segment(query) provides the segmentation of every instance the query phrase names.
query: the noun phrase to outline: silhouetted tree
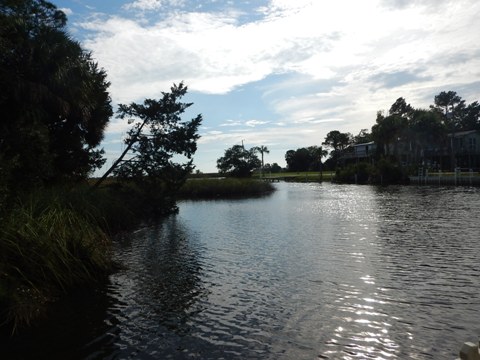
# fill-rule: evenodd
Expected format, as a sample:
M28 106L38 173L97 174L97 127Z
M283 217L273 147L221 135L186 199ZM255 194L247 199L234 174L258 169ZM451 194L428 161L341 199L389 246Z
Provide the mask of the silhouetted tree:
M66 16L51 3L41 0L13 0L0 2L0 111L2 115L0 122L0 167L9 174L5 175L10 186L26 188L31 185L63 179L75 179L84 178L92 171L103 164L102 150L96 149L103 137L105 127L112 113L105 72L97 66L88 53L66 33Z
M217 167L221 173L236 177L247 177L251 176L253 170L258 168L261 166L261 162L256 155L257 149L255 148L248 150L242 145L235 145L226 150L224 156L218 159L217 160Z
M254 148L257 152L260 152L261 156L261 171L263 171L264 165L264 153L269 154L270 152L268 148L266 146L262 145Z
M194 167L192 158L197 149L198 131L202 118L200 114L189 121L182 121L181 116L192 104L179 101L187 92L187 87L181 82L179 85L172 85L170 93L162 92L162 96L159 100L149 99L144 100L143 104L132 103L128 105L119 104L118 117L122 119L128 118L130 123L134 122L133 126L129 131L125 142L127 146L120 157L96 184L97 186L111 171L120 178L134 181L151 199L161 199L174 195ZM174 157L178 161L182 157L186 160L183 163L173 161ZM128 153L128 160L123 159Z

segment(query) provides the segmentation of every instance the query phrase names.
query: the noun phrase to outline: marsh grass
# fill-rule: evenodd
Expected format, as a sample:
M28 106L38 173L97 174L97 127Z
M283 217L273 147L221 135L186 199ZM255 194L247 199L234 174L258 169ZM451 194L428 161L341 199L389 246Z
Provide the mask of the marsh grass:
M185 199L209 199L228 198L260 196L268 194L274 191L275 187L271 183L253 179L225 178L215 178L207 179L190 179L180 188L179 197Z
M93 193L87 189L78 188L72 190L58 188L36 192L20 200L1 215L2 226L0 232L0 318L14 330L29 323L44 312L47 304L72 287L94 283L101 274L107 274L112 268L110 252L110 241L108 233L135 222L128 207L112 194L105 190Z

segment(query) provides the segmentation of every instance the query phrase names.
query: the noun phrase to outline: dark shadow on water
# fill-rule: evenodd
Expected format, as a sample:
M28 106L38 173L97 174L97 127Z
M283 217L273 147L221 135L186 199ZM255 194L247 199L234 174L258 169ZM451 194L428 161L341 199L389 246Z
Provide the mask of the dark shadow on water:
M44 319L13 337L2 334L0 341L0 358L16 360L25 359L153 359L195 357L188 348L194 345L198 354L212 345L191 337L190 318L203 309L197 300L207 295L207 291L201 286L201 265L197 259L198 254L189 246L189 242L172 216L164 221L118 238L115 244L116 258L124 267L105 279L94 289L77 289L52 305Z

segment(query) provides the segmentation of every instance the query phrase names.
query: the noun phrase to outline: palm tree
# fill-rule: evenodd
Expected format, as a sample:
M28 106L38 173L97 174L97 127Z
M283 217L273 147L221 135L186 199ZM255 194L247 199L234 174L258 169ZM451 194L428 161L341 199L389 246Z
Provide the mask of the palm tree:
M270 151L269 150L266 146L260 145L262 146L256 147L255 146L255 150L261 154L261 176L262 178L262 174L264 166L264 153L269 154Z

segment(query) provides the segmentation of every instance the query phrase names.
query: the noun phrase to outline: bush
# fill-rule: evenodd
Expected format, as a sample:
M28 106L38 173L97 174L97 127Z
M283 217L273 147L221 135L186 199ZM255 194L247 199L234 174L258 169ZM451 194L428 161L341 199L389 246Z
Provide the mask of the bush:
M408 182L408 178L402 168L398 163L381 158L377 163L371 175L370 182L377 184L397 184L404 183Z
M346 183L350 183L365 184L369 181L372 171L372 167L370 164L363 162L355 164L349 165L343 169L337 170L335 177L335 182Z

